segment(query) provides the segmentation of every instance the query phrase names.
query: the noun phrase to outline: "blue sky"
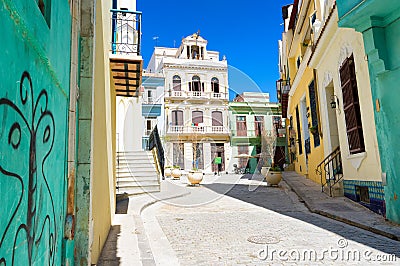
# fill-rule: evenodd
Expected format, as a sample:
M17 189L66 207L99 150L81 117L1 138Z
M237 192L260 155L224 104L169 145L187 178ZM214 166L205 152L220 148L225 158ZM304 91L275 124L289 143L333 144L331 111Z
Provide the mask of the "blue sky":
M275 82L279 77L277 65L278 61L278 41L283 30L281 12L281 7L293 2L293 0L250 0L246 1L228 0L203 0L199 1L165 0L137 0L137 10L143 12L142 23L142 53L144 60L144 65L147 66L156 42L152 37L158 36L157 45L167 47L179 46L182 38L200 30L200 35L208 40L208 50L215 50L220 52L220 56L226 55L229 65L233 67L228 69L229 73L229 81L231 89L238 92L245 91L261 91L270 93L271 101L276 101Z

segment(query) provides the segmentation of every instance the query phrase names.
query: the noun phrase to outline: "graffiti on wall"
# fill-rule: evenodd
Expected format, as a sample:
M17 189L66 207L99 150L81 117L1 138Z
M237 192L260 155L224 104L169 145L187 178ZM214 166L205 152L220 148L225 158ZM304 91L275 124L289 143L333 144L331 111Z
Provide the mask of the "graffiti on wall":
M0 181L2 193L2 202L5 206L6 211L1 214L0 219L2 227L0 229L0 265L33 265L31 264L51 265L55 264L56 245L58 236L57 231L55 208L49 177L45 174L53 166L45 163L52 151L55 137L55 121L52 113L48 108L48 92L43 88L35 98L31 75L26 71L22 74L19 84L19 90L10 101L10 97L0 98L0 142L1 151L0 162Z

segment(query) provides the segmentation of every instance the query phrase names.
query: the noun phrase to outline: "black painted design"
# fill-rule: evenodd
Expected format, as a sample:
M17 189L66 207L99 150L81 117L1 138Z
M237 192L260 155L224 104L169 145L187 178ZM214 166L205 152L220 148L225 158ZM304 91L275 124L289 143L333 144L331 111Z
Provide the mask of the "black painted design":
M5 265L9 263L19 265L25 261L31 265L39 261L49 265L55 265L55 254L57 239L56 218L52 193L44 171L45 163L53 149L55 134L55 124L53 115L48 109L48 92L43 88L35 101L31 77L29 73L25 71L20 78L19 93L20 100L16 99L15 102L7 98L0 98L0 107L6 112L9 119L14 118L15 122L3 121L10 124L7 138L12 150L23 152L29 146L28 169L22 174L16 173L9 169L9 162L19 158L11 158L6 154L0 158L0 171L3 177L15 179L20 187L20 192L15 190L15 196L19 200L12 212L0 240L0 265ZM13 243L9 242L13 237Z

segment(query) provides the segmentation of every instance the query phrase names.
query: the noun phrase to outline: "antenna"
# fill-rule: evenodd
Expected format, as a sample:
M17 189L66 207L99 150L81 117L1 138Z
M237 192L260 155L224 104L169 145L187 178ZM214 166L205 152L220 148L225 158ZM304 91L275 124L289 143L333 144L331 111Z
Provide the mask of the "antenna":
M158 45L158 42L159 36L155 36L152 38L155 42L155 47L159 46Z

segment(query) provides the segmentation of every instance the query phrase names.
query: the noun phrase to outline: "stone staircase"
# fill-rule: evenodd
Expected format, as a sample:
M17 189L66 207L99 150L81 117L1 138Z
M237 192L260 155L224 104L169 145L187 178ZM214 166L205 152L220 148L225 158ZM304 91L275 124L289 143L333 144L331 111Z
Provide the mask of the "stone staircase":
M133 195L160 191L160 183L154 160L151 151L125 151L123 152L117 152L116 177L116 188L117 194L124 194Z

